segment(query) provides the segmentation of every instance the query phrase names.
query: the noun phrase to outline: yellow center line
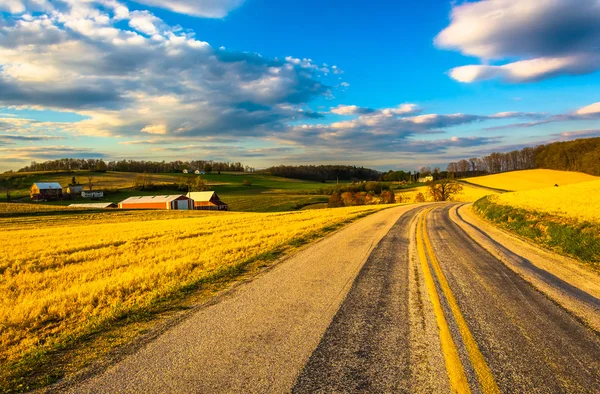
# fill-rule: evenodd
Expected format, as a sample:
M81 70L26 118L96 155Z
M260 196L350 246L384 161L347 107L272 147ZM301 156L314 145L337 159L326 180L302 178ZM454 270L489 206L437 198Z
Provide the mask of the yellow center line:
M427 219L425 218L428 212L423 215L422 222L422 230L423 238L430 261L449 306L453 314L469 356L470 360L482 387L483 393L488 393L492 394L500 392L491 371L482 354L461 312L457 302L443 273L434 252L426 230Z
M426 253L421 234L425 234L424 221L424 215L428 213L428 209L420 218L417 224L417 246L419 258L424 275L425 283L432 303L435 316L440 332L440 339L443 354L452 392L459 393L471 393L469 385L457 350L444 314L442 306L436 289L433 277L428 265L427 260Z

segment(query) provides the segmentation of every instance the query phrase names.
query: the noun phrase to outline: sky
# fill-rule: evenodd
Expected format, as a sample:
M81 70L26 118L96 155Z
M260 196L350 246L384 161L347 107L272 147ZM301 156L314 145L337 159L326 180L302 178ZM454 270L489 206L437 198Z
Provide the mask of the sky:
M256 168L285 164L351 164L386 170L413 170L425 165L444 167L452 161L556 141L600 135L600 0L573 0L387 1L174 0L0 0L0 171L20 168L32 162L68 157L113 160L201 160L238 161Z

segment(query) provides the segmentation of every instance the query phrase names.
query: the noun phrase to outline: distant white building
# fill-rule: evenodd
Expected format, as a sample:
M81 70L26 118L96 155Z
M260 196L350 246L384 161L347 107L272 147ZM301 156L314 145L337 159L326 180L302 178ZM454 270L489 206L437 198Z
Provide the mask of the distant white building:
M188 174L190 172L186 169L184 169L183 172L184 174Z
M418 182L421 183L432 182L434 180L432 175L428 175L428 176L418 178Z
M200 170L196 170L195 173L197 175L204 175L205 173L205 172Z

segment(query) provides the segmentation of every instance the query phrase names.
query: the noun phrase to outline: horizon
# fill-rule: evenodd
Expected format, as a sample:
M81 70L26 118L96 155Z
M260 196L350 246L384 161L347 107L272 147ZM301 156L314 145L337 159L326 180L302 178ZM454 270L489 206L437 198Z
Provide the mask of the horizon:
M600 136L600 99L597 90L600 81L599 4L597 0L581 0L576 9L566 0L427 1L416 5L411 2L328 2L304 1L302 8L271 0L184 1L166 0L58 0L0 0L0 171L16 170L37 161L71 158L114 160L186 161L193 160L238 161L255 168L283 165L335 164L361 166L374 169L414 171L423 166L446 168L449 162L558 141Z

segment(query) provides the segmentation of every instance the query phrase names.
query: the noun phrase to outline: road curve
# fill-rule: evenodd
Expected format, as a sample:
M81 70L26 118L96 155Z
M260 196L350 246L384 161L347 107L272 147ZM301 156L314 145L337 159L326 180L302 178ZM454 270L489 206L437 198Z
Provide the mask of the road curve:
M366 218L303 250L253 281L240 287L218 303L200 310L144 348L91 379L62 387L62 391L83 393L184 392L260 392L329 393L395 392L416 393L444 392L479 393L600 393L600 335L535 288L500 259L483 248L452 217L458 204L432 204L390 209ZM576 290L583 302L590 299Z

